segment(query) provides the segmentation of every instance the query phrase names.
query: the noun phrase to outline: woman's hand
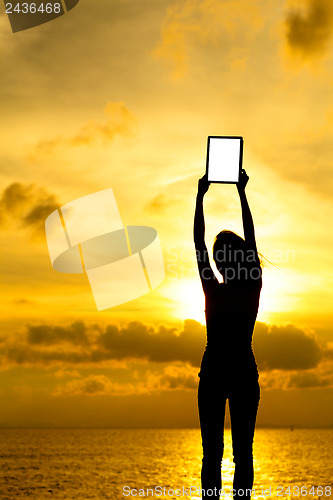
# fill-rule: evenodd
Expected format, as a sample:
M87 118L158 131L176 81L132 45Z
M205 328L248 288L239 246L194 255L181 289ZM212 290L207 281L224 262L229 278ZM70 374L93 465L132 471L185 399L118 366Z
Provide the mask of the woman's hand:
M242 169L240 174L239 181L237 184L237 187L238 191L244 191L246 186L249 179L249 177L244 169Z
M208 179L207 172L203 177L199 179L198 184L198 194L203 196L208 190L209 188L210 182L209 184Z

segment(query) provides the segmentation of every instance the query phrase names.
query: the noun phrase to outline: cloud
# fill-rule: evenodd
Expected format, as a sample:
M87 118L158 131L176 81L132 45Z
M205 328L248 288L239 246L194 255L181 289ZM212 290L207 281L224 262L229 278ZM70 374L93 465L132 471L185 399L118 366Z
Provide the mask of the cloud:
M53 393L54 396L70 396L83 394L93 396L91 395L112 394L119 392L120 384L115 384L111 382L109 378L103 375L91 375L84 378L72 380L63 385L58 385L55 389Z
M169 365L164 369L164 373L161 377L161 384L164 388L173 389L196 389L198 384L197 370L192 371L192 374L189 369L185 367L177 367L173 365Z
M159 362L181 361L188 362L194 366L199 366L205 341L205 328L199 323L193 320L185 320L183 329L179 332L174 328L168 328L161 326L155 331L141 323L137 322L128 323L129 325L120 329L109 325L99 339L99 343L104 347L105 351L116 358L123 357L136 357L148 359L148 361Z
M326 347L325 345L325 350L323 354L324 357L333 360L333 342L327 342Z
M330 1L324 0L307 0L307 12L293 9L289 11L286 18L287 37L287 41L290 48L301 55L305 58L315 57L324 53L332 36L333 22L333 7Z
M153 53L154 57L167 61L173 67L173 78L183 77L187 72L192 50L195 47L207 45L213 46L218 44L221 48L221 57L225 56L228 44L232 40L234 45L241 36L254 36L255 31L260 27L262 22L256 0L226 0L222 3L218 0L182 0L181 2L177 2L169 7L161 32L161 39Z
M122 396L150 394L163 391L178 390L192 390L197 388L197 374L192 372L185 367L170 366L165 368L162 374L148 370L140 381L119 383L118 381L114 381L104 375L91 375L81 378L76 378L62 385L58 385L53 392L53 396L62 396L85 395L92 396L99 395Z
M69 137L59 137L54 139L42 140L35 145L28 157L28 161L35 161L41 157L53 154L57 149L64 148L73 148L83 146L88 146L92 144L99 143L107 146L117 136L130 136L135 133L137 125L137 121L126 107L123 102L108 102L104 109L105 123L98 123L92 120L83 125L76 133Z
M303 370L285 370L275 369L268 371L260 371L260 385L263 390L283 390L306 389L319 389L325 387L333 387L332 363L321 362L316 368Z
M291 375L288 384L288 388L313 388L324 387L332 385L332 378L327 377L323 377L316 373L310 372L302 372Z
M170 210L179 209L180 204L184 201L179 197L170 197L162 193L158 195L153 198L146 204L145 209L153 214L157 214L160 216L166 214L170 212Z
M290 370L297 369L302 370L312 368L318 365L323 356L323 351L314 335L298 328L292 325L282 326L269 326L263 323L258 322L256 326L253 345L259 367L262 370L272 370L276 369L285 370Z
M13 304L18 305L22 307L23 306L31 306L35 302L31 300L24 297L20 297L22 298L16 298L12 300Z
M122 327L110 325L103 330L95 325L86 326L80 321L66 327L50 325L42 325L28 326L23 337L14 341L12 337L3 349L2 364L37 364L44 365L61 364L65 363L69 365L90 364L95 365L112 360L116 361L134 359L159 363L165 363L179 361L198 367L200 362L205 343L205 327L194 320L185 320L183 328L179 329L161 326L155 329L140 322L132 322Z
M78 321L66 328L57 326L39 325L41 326L30 326L28 330L27 339L28 343L32 345L53 345L61 343L66 343L83 345L87 345L89 341L87 334L87 330L83 322Z
M33 231L34 234L44 234L45 230L44 226L46 217L59 206L56 196L47 192L44 188L33 185L24 184L16 182L7 186L3 191L0 200L0 222L3 227L17 224L22 228L27 228Z
M2 369L15 366L51 368L55 368L54 374L57 384L54 390L54 396L85 395L110 395L117 396L147 394L176 390L189 391L196 390L198 382L198 373L206 339L205 326L193 320L186 320L181 328L174 328L163 326L153 327L140 322L133 322L122 325L109 325L102 327L98 325L77 322L67 326L49 325L29 325L26 330L11 336L2 337L0 362ZM279 326L257 322L254 338L254 349L259 369L261 387L265 390L319 389L333 386L332 371L332 347L329 343L320 345L314 333L303 330L293 325Z
M62 379L68 377L78 378L80 377L80 373L76 370L67 370L63 368L59 368L54 374L55 378L60 379Z
M182 328L171 328L161 325L155 328L140 322L131 322L122 326L108 325L103 328L97 325L87 325L82 322L76 322L68 326L44 325L29 325L24 334L15 338L4 339L2 364L38 364L48 366L54 364L102 366L111 361L120 362L128 360L136 360L162 364L185 363L198 369L206 341L205 327L194 320L185 320ZM268 325L258 321L255 331L253 345L260 372L279 370L285 371L296 370L307 370L315 368L322 362L330 362L332 350L330 345L321 346L314 334L291 325L283 326Z

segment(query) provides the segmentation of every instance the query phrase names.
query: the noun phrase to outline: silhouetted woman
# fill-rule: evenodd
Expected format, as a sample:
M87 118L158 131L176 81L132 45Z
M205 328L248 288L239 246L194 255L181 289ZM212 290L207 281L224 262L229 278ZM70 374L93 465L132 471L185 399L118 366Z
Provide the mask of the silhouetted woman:
M252 453L255 424L260 394L257 367L252 349L252 336L257 314L262 283L260 263L257 252L253 222L245 191L245 187L249 178L243 169L237 187L241 204L245 240L231 231L222 231L217 235L213 248L213 257L217 268L223 278L223 283L219 283L211 267L205 242L205 227L203 209L203 198L209 187L206 175L199 180L194 223L194 239L199 271L205 297L206 312L207 342L201 365L198 395L198 400L203 452L201 476L203 497L218 498L221 487L221 466L224 444L223 436L226 399L229 400L233 450L235 469L233 486L235 499L249 498L253 483L253 457Z

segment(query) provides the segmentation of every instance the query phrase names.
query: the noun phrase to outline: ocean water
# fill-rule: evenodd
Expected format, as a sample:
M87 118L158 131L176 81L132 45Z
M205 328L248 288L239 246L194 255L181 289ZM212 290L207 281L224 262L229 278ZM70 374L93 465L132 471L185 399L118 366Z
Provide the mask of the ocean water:
M138 429L0 429L0 500L31 499L42 500L46 499L79 500L94 499L157 498L168 499L187 498L200 499L201 438L199 429L176 430ZM255 477L253 498L282 498L333 499L333 469L332 465L333 429L256 429L254 449ZM224 491L222 498L231 498L233 469L230 429L225 429L225 448L222 473Z

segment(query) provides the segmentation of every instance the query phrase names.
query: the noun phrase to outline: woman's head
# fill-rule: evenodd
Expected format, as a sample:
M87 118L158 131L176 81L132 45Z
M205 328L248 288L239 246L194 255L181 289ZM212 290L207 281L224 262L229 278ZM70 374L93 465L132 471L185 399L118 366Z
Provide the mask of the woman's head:
M213 257L217 268L223 277L225 283L232 281L237 282L241 281L259 279L261 275L261 268L255 251L248 248L244 239L233 232L228 230L223 230L216 236L213 248Z

